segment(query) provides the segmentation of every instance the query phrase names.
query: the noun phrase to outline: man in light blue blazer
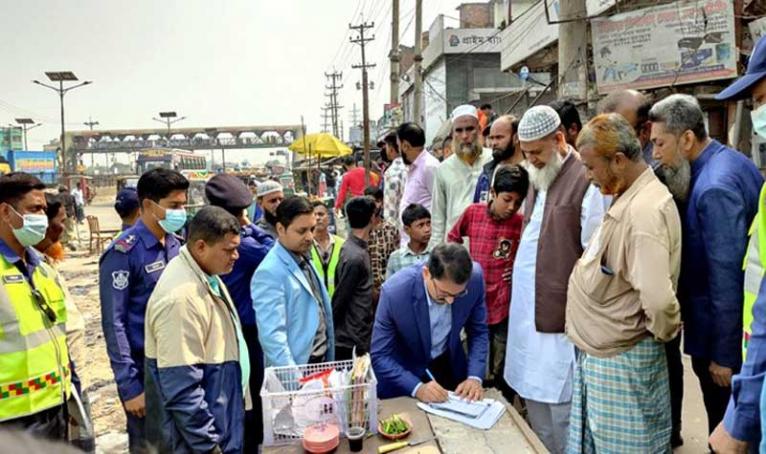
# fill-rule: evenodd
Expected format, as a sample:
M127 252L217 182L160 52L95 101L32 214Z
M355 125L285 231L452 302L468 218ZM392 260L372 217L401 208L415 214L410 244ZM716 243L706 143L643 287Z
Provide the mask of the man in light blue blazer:
M278 241L260 264L251 281L251 292L260 342L263 349L265 366L287 366L325 362L334 360L334 340L333 317L330 299L322 280L318 278L307 256L313 243L313 232L316 222L311 203L304 197L294 196L284 200L276 209Z
M401 270L383 285L373 330L371 350L372 364L378 380L378 395L382 398L411 396L425 402L441 402L448 398L447 390L454 390L458 395L473 400L483 397L482 378L485 373L489 345L483 274L479 265L472 262L466 248L456 244L442 244L434 248L426 265L417 264ZM461 329L466 331L468 348L467 356L460 339Z

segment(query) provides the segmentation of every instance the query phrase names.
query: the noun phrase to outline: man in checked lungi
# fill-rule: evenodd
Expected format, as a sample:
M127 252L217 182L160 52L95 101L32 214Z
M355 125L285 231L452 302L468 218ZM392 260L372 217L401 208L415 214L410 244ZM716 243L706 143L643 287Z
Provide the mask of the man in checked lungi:
M670 453L671 417L667 365L663 343L673 339L680 329L680 306L675 296L681 260L681 225L678 211L670 193L643 159L640 144L631 125L619 114L604 114L596 117L588 123L578 137L577 148L588 171L588 178L606 195L613 195L614 201L585 252L575 266L569 281L565 331L577 349L567 453Z

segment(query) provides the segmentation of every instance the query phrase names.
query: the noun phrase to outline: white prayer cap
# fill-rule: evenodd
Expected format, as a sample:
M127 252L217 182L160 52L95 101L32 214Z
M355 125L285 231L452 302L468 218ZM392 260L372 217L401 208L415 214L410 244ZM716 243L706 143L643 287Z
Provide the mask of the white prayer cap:
M476 107L472 105L468 104L464 104L457 107L452 111L451 117L453 121L460 117L467 116L473 117L478 120L478 115Z
M258 197L262 197L269 194L277 192L283 191L283 187L278 183L274 181L268 180L257 186L256 195Z
M543 138L555 132L561 123L560 118L555 110L549 106L545 105L539 105L531 108L525 112L519 123L518 132L519 140L526 142L535 141Z

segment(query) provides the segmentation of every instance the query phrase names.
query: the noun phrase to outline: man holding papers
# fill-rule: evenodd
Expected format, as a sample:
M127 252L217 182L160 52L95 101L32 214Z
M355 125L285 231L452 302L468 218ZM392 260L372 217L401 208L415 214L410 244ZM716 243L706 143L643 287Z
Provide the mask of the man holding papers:
M382 399L409 395L425 402L442 402L448 399L448 390L454 390L458 396L472 400L479 400L483 398L482 378L485 372L488 349L488 333L482 269L472 262L466 249L457 244L442 244L433 249L427 265L416 264L397 273L383 285L373 330L371 352L373 367L378 380L378 394ZM468 343L467 358L460 340L461 329L466 331Z

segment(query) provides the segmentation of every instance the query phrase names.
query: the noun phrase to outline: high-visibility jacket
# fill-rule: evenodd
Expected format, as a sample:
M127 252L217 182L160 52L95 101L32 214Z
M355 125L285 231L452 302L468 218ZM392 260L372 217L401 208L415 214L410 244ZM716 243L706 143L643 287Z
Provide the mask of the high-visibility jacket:
M55 279L55 272L46 264L41 261L34 269L32 276L33 287L17 267L0 254L0 422L34 414L62 404L69 398L71 380L65 330L67 318L64 293Z
M328 295L332 298L335 288L335 275L337 267L339 261L340 251L344 241L343 239L337 236L333 235L334 241L330 258L329 263L325 266L320 256L316 245L312 246L311 253L312 263L317 273L324 283L328 291Z
M766 203L766 184L760 191L759 204L759 209L750 228L750 238L744 264L744 293L743 316L743 359L745 356L751 333L751 327L753 320L753 309L766 268L766 213L764 213L764 203Z

